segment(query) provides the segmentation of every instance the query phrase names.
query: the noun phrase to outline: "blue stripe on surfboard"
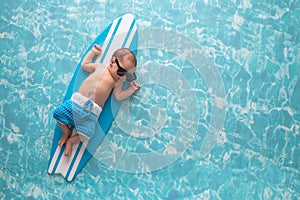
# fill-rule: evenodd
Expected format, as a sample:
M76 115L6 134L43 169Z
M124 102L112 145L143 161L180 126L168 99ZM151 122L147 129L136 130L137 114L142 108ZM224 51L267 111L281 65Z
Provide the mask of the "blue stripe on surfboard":
M80 142L76 150L76 153L75 153L71 163L70 162L70 166L65 177L67 180L72 169L78 155L81 148L83 144L84 143Z
M68 177L68 179L71 178L70 180L67 181L72 181L77 175L82 169L90 158L91 158L92 154L87 150L85 149L81 159L77 167L73 176L74 177Z
M51 163L57 148L59 139L62 135L62 132L58 125L56 125L55 129L55 133L53 137L53 141L50 157L51 159L49 161L49 167ZM51 172L51 173L55 173L55 171L57 167L58 163L57 160L59 159L57 159L54 164L54 166ZM55 137L58 135L59 133L59 137ZM60 153L59 156L61 156Z
M129 50L130 48L137 57L137 46L138 38L137 29L136 31L133 38L132 37L132 41L129 47Z
M55 173L57 168L59 164L59 162L61 158L63 155L63 153L65 149L65 145L63 146L62 147L56 160L55 164L53 168L52 173Z
M102 57L100 61L100 63L103 63L104 59L105 59L106 55L107 54L113 40L115 35L116 35L116 33L122 20L122 18L120 18L117 23L113 33L109 41L109 43L108 43L104 53L103 53Z
M127 32L127 34L122 45L122 47L125 47L125 43L126 44L131 33L135 24L135 19L134 19L131 24L131 25L129 29L131 31Z

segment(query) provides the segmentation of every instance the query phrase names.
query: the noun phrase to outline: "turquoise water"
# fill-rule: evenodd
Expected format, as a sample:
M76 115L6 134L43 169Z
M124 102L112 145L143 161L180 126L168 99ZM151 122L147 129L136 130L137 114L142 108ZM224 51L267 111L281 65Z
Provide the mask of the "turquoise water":
M0 199L184 199L300 199L300 109L299 105L300 91L299 69L300 59L299 27L300 23L300 1L252 1L248 0L234 1L157 1L76 1L72 3L65 1L1 1L0 27L0 63L1 67L0 80L0 123L1 127L0 144ZM73 182L68 183L60 176L47 175L47 169L55 122L51 117L54 109L62 102L69 82L82 54L99 33L114 19L126 13L133 13L137 20L140 36L138 55L138 81L142 87L138 93L124 103L103 144ZM123 155L116 155L114 149L122 150ZM112 161L113 157L119 161L116 166Z

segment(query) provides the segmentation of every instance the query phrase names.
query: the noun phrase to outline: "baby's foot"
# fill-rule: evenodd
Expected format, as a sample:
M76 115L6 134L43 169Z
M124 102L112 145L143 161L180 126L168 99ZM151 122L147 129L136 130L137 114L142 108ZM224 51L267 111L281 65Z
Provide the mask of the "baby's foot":
M65 132L61 138L58 143L58 144L61 148L66 142L70 136L71 136L72 132L70 129L69 131Z
M75 135L69 138L66 142L66 146L64 154L66 156L70 156L72 153L72 148L73 144L77 144L81 141L79 135L77 135L79 134Z
M92 52L96 55L98 55L102 53L102 48L98 45L94 44L93 49L92 47Z
M69 140L67 140L66 143L66 147L64 153L65 156L70 156L72 152L72 142Z

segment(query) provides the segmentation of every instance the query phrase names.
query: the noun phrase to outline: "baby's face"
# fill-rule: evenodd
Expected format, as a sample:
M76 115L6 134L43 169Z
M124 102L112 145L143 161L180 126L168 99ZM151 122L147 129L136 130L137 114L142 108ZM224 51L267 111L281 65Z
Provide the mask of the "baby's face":
M126 75L126 77L128 81L132 81L136 79L135 73L136 68L132 62L128 59L125 58L125 59L120 60L116 58L113 60L115 61L114 63L117 67L117 68L116 72L118 76L122 76Z
M120 60L118 60L119 64L118 68L119 67L120 67L127 71L128 73L132 73L135 72L136 68L131 61L131 60L124 58L126 59Z

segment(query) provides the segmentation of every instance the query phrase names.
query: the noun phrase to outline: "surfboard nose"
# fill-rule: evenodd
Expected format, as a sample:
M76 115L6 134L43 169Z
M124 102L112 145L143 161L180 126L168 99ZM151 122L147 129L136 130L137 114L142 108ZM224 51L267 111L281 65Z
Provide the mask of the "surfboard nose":
M120 17L122 17L122 18L135 19L134 15L130 13L128 13L126 14Z

